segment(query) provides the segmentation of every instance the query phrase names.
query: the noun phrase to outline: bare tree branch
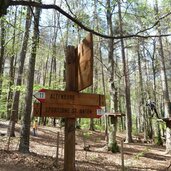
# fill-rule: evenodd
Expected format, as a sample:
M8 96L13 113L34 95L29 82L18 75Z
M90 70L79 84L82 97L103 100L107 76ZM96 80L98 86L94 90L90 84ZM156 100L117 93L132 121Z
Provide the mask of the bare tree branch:
M67 1L68 0L65 0L65 2L71 14L76 18L77 17L72 11Z
M134 37L139 38L145 38L156 37L167 36L171 36L171 34L155 35L150 35L144 36L145 35L140 35L138 34L148 30L153 28L153 27L157 25L160 20L170 15L171 15L171 12L160 18L149 28L146 29L135 34L129 35L115 36L111 36L99 33L94 30L90 28L89 28L82 23L78 20L67 13L62 9L59 6L50 4L41 4L36 2L20 1L13 1L11 0L8 5L11 6L18 5L27 6L38 7L44 9L54 9L56 10L75 23L83 29L89 32L90 32L95 35L105 38L109 39L113 39L130 38Z
M168 13L159 18L152 26L140 31L135 34L137 34L147 31L155 27L155 25L156 27L158 23L163 19L170 15L171 15L171 12Z

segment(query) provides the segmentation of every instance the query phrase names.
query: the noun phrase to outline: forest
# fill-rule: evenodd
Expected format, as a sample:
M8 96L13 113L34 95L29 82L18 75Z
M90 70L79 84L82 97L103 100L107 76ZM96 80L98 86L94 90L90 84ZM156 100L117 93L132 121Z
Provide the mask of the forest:
M171 4L170 0L62 0L0 0L0 7L0 137L0 168L5 171L12 170L62 170L66 171L97 170L111 171L116 170L156 170L163 171L171 169L171 102L170 98L171 88ZM81 69L81 56L83 52L78 53L80 46L91 57L84 55L85 65ZM55 92L50 96L46 95L45 99L49 98L49 104L53 104L50 110L41 98L48 92ZM91 81L87 86L80 88L80 80ZM60 104L56 104L55 98L62 99ZM86 73L82 76L77 75L77 71ZM82 112L74 114L76 108ZM65 106L68 110L60 110ZM72 108L71 116L68 108ZM87 74L87 68L92 71ZM38 108L38 115L36 111L36 104ZM85 46L91 49L85 50ZM64 103L68 99L67 105ZM76 98L76 102L71 102ZM87 112L87 116L82 117Z

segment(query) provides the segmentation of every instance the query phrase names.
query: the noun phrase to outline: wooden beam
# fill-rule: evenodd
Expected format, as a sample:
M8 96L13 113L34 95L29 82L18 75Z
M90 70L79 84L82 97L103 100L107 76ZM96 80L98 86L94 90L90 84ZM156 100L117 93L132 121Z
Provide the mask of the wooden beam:
M65 139L64 158L64 171L75 171L75 123L76 119L74 118L65 118ZM78 87L77 68L77 58L75 48L74 46L69 46L67 47L66 64L66 90L69 91L78 91Z

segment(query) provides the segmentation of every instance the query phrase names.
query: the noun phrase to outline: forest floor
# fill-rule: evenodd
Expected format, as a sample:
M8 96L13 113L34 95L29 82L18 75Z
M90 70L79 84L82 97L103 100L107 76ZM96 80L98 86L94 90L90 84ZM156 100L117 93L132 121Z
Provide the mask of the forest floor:
M8 137L4 136L3 133L6 133L7 127L8 122L0 120L0 134L1 132L0 141L0 171L62 171L64 163L64 128L60 129L59 127L55 127L39 126L37 133L37 136L33 136L31 130L30 145L30 154L22 154L18 152L19 141L19 137L20 125L16 123L16 137L12 138L11 137L9 149L7 151ZM104 132L84 130L76 130L76 142L75 165L77 171L121 171L121 153L112 153L106 150L106 144ZM171 170L170 163L171 165L171 156L165 154L165 147L159 147L149 143L135 142L128 144L124 143L123 147L124 155L124 159L125 171L167 171ZM59 159L57 163L56 157L57 145L57 133L58 131L60 136L59 141L59 152L58 157ZM118 133L117 137L118 144L120 147L121 141L124 137L124 133ZM84 151L84 143L86 146L90 145L90 151Z

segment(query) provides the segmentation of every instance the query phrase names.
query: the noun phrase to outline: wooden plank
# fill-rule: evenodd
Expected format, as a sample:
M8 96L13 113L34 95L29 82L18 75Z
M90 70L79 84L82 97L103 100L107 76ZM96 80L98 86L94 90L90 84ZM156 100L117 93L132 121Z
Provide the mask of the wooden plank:
M93 37L91 33L84 39L83 39L82 43L79 44L77 49L78 53L78 91L80 91L84 89L93 84Z
M39 103L33 103L33 116L38 117L42 116L41 115L41 112L40 114L41 110L40 111L41 104Z
M75 106L76 112L76 118L99 118L102 116L98 115L97 114L97 109L100 107L96 106Z
M45 94L44 96L46 97L44 101L41 102L45 102L48 103L65 104L82 105L102 106L104 106L106 105L105 101L105 97L104 95L96 94L80 93L72 91L66 91L52 90L44 89L42 90L46 93Z
M41 103L43 104L38 103L34 103L33 106L33 116L40 117L38 116L45 117L57 117L74 118L97 118L101 117L97 115L97 109L100 107L96 106L86 106L80 105L82 106L74 105L58 105L54 103ZM41 107L40 105L42 105L42 109Z
M71 118L75 118L75 113L73 112L75 112L74 108L75 110L74 106L70 105L58 105L54 103L42 103L42 116L47 117L58 117Z
M109 113L105 113L105 115L117 117L121 117L126 115L123 113L118 112L112 113L113 112Z
M65 118L65 129L64 133L65 137L64 152L64 171L75 171L75 125L76 119L74 118ZM67 47L66 64L66 90L69 91L78 91L78 82L77 69L77 56L75 52L75 47L73 46L69 46Z

